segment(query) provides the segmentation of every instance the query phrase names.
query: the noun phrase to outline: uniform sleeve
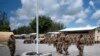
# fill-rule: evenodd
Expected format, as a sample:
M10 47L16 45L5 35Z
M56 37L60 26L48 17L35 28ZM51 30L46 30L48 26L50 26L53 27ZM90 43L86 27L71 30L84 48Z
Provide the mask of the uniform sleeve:
M10 38L7 43L8 45L9 47L10 45Z

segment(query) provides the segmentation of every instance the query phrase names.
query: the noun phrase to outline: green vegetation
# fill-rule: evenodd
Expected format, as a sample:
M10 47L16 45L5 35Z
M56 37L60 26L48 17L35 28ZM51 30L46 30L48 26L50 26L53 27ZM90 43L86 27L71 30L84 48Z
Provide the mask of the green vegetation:
M56 22L52 21L50 17L46 16L42 16L44 15L40 16L39 17L39 33L45 33L51 31L57 31L64 28L64 25L61 23ZM35 18L30 22L29 26L22 26L17 28L19 29L15 29L12 31L16 34L23 34L27 33L36 32L36 18Z
M2 11L0 11L0 31L10 31L10 27L9 24L10 26L9 18L8 18L6 13Z
M53 22L50 18L50 17L43 16L39 16L39 33L45 33L51 30L52 24ZM36 17L30 24L33 30L36 32Z
M32 28L29 26L20 26L22 27L18 27L18 28L13 30L14 33L17 34L26 34L34 32Z
M64 25L62 23L54 22L53 19L52 21L50 17L41 15L40 17L39 15L39 33L45 33L51 31L57 31L64 28ZM36 18L34 18L30 23L28 26L24 26L18 27L18 28L13 30L14 33L17 34L26 34L34 32L36 32ZM6 13L2 11L0 11L0 31L10 31L11 30L9 24L10 26L10 22L8 17Z

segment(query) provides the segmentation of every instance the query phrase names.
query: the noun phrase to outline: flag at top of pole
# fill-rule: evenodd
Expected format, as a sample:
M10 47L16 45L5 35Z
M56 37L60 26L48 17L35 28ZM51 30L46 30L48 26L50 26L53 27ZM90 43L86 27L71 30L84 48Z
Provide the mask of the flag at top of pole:
M37 32L36 37L36 53L38 54L39 53L38 50L38 43L39 45L38 40L39 34L39 30L38 23L39 25L38 19L39 21L38 16L38 0L36 0L36 34Z

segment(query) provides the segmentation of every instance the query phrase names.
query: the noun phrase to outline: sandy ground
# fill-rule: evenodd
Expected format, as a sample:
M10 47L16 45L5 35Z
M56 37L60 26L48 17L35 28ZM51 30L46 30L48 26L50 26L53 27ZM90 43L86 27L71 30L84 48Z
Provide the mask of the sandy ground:
M35 44L23 44L23 40L18 39L17 41L16 39L16 54L14 55L20 55L24 53L25 52L27 52L36 51L36 47ZM91 46L85 46L84 51L84 56L100 56L100 44L95 44ZM54 56L63 56L65 55L61 54L56 53L56 52L55 48L51 45L43 44L39 44L39 52L42 53L52 53L53 55ZM0 46L0 56L10 56L9 50L7 46ZM77 56L78 55L78 51L75 45L71 45L68 50L69 52L69 56Z

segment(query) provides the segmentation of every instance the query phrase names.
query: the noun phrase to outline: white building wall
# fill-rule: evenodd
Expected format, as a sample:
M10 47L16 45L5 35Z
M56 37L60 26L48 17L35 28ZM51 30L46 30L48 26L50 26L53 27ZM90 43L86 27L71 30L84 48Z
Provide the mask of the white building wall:
M100 41L100 28L96 28L98 29L95 29L95 41Z

